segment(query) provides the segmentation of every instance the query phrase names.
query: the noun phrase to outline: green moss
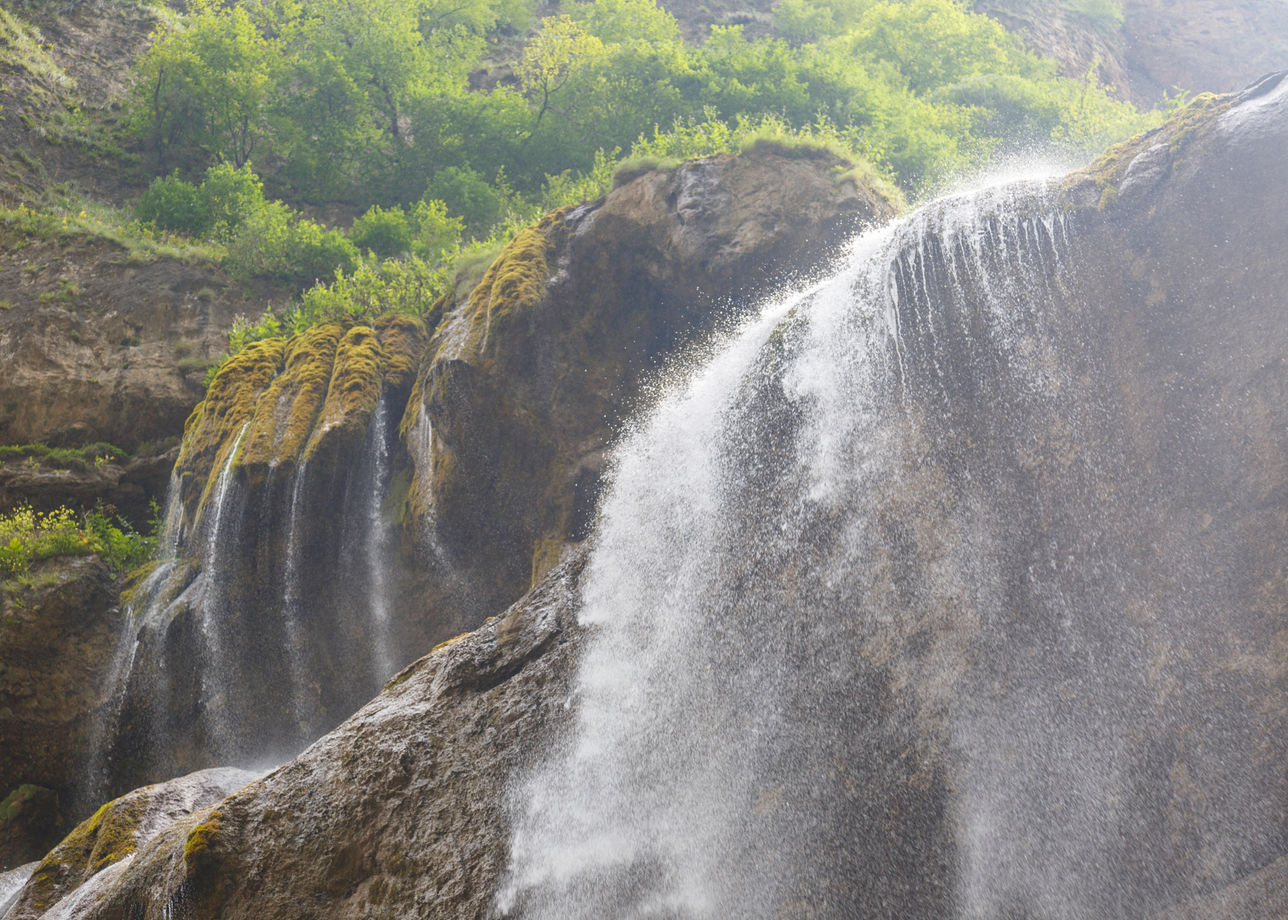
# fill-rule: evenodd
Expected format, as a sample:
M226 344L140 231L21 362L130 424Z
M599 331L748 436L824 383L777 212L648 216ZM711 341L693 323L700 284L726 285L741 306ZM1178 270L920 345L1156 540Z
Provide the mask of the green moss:
M104 868L135 852L140 822L146 810L147 799L144 794L132 793L102 805L95 814L75 828L37 867L28 883L27 894L35 908L44 911L68 892Z
M566 208L546 215L537 224L521 230L487 270L471 294L463 315L465 326L463 341L456 341L454 329L450 331L444 345L458 351L453 357L461 357L481 365L495 333L499 333L510 320L541 301L549 275L548 260L557 245Z
M374 324L385 358L385 385L396 390L403 390L412 383L425 353L427 338L426 323L417 317L404 314L396 314L383 317Z
M355 436L366 430L374 413L383 387L384 371L384 353L375 331L369 326L354 326L347 331L337 347L324 403L316 426L305 450L305 456L311 459L325 439L342 432Z
M678 157L670 157L647 155L629 157L621 161L614 170L612 176L612 188L616 189L628 183L641 176L651 172L671 172L680 166L685 160Z
M252 419L258 399L280 371L286 356L287 342L281 339L268 339L251 345L225 361L212 381L204 399L193 411L185 424L184 437L176 468L180 480L181 496L190 520L194 520L212 489L242 427Z
M287 340L284 368L258 401L238 463L258 475L268 468L283 463L292 463L303 452L327 399L340 340L346 334L339 324L327 323L309 329Z
M190 831L185 841L184 850L185 867L189 874L196 874L206 867L221 836L223 816L218 809L213 809L205 819Z

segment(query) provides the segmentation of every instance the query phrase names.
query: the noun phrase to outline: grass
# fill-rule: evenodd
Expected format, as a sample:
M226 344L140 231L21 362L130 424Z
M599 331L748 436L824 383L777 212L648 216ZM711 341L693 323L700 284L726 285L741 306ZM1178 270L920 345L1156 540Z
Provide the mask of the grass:
M60 448L41 443L0 446L0 462L15 460L26 460L31 464L39 463L68 469L85 470L102 462L126 460L130 457L127 452L109 443L97 442L80 448Z
M214 242L194 241L181 235L153 229L141 224L123 210L77 196L50 195L48 203L32 206L20 203L14 208L0 207L0 224L20 235L46 241L69 242L103 240L114 244L126 251L126 261L145 262L164 257L190 263L219 263L225 255L224 247Z

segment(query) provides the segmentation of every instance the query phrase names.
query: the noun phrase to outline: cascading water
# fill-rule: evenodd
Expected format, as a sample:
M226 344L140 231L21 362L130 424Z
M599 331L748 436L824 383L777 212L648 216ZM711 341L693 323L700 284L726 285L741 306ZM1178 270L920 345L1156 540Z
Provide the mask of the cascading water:
M293 719L301 734L306 734L310 725L318 722L318 714L305 689L308 668L307 653L307 634L303 624L304 614L303 606L304 590L302 570L304 561L303 534L304 526L303 503L308 467L306 459L301 459L292 484L286 548L283 594L283 621L286 643L285 651L291 688L291 700Z
M391 677L401 664L392 645L391 602L388 570L392 561L391 530L385 514L384 504L389 485L390 469L389 435L390 427L388 403L382 398L378 403L363 447L362 458L350 487L351 497L345 505L352 510L346 516L346 532L342 540L344 558L350 579L364 585L366 620L363 626L370 652L369 670L376 688Z
M251 484L238 459L253 423L244 424L221 453L197 521L186 520L177 483L172 486L160 562L136 590L122 630L110 680L113 689L98 718L79 808L81 812L145 779L158 780L180 771L218 764L261 765L293 754L354 709L406 662L396 650L392 629L398 587L389 569L395 564L394 526L385 511L392 475L392 423L386 401L381 398L351 462L314 464L305 450L290 463L274 462Z
M521 918L1024 917L1078 920L1147 914L1184 848L1173 838L1133 824L1131 815L1166 809L1137 774L1172 724L1159 681L1186 682L1194 662L1158 660L1157 630L1174 629L1173 641L1216 641L1184 573L1189 550L1178 541L1166 580L1140 560L1152 521L1120 497L1147 485L1125 456L1115 386L1080 349L1082 310L1065 281L1072 238L1053 182L1032 179L938 202L898 224L858 238L836 275L803 294L770 304L697 371L665 395L620 445L585 582L579 621L590 630L575 684L573 726L513 789L511 864L497 909ZM1242 859L1271 828L1253 778L1232 776L1223 807L1193 826L1225 860ZM1138 611L1168 606L1171 626L1161 627ZM1254 743L1232 725L1223 736L1237 747Z

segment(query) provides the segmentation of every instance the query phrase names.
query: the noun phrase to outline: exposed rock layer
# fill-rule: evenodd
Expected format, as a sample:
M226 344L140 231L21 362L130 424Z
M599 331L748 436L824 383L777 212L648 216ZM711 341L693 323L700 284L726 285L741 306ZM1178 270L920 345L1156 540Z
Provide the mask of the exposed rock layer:
M122 621L115 578L98 557L86 556L46 561L33 568L28 585L8 582L0 595L0 714L0 797L26 783L47 788L53 798L40 809L39 825L25 831L37 838L12 853L1 850L0 865L7 868L40 856L50 833L65 832L76 808L76 795L91 754L93 718L104 701L105 683ZM25 833L19 829L32 815L17 814L12 825L0 820L0 831L13 842Z

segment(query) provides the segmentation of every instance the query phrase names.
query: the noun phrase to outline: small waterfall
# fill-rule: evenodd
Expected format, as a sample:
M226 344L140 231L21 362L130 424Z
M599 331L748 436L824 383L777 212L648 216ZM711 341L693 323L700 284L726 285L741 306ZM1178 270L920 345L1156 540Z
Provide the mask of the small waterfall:
M1132 815L1165 812L1153 789L1129 778L1153 757L1150 738L1175 721L1158 690L1157 624L1123 610L1167 608L1180 645L1214 635L1184 580L1192 578L1180 550L1161 580L1156 566L1135 564L1155 522L1119 495L1147 494L1144 476L1123 451L1116 386L1083 343L1100 333L1070 289L1067 253L1079 233L1055 203L1053 182L1029 179L937 202L899 223L861 236L832 277L810 290L766 305L705 364L669 389L619 447L584 584L579 618L589 631L571 701L574 722L512 789L510 870L496 904L503 915L527 918L944 917L1073 920L1146 915L1180 843L1132 824ZM1275 808L1245 779L1229 795L1251 838L1271 834ZM1247 847L1231 816L1205 818L1205 834L1231 854ZM1193 664L1177 659L1166 679L1185 686Z
M207 522L200 579L202 586L197 602L199 628L204 642L200 679L201 719L218 761L225 763L238 752L237 713L233 710L232 699L237 678L235 661L229 656L230 622L239 613L230 606L227 584L237 570L236 563L240 553L241 505L233 503L233 469L250 422L243 425L229 450L206 507Z
M164 598L172 596L171 581L179 564L179 547L182 524L182 508L177 480L172 473L167 492L167 501L155 566L138 587L125 612L105 684L108 694L92 719L89 743L89 759L76 795L75 812L88 814L109 797L111 785L109 757L111 744L121 729L121 717L140 644L139 634L143 623L155 622L158 610L164 606Z
M390 428L389 407L383 395L378 402L367 437L366 458L367 477L358 493L364 504L359 525L361 546L360 554L365 565L369 592L369 630L374 675L379 685L394 675L403 662L397 657L393 644L391 604L392 600L388 574L392 562L391 529L386 519L384 504L390 477Z
M320 715L307 690L308 661L307 656L308 638L304 623L304 587L302 581L304 542L303 500L308 467L306 458L301 457L298 461L291 490L283 586L282 613L286 642L285 655L290 683L293 720L301 735L307 737L309 727L320 722Z

